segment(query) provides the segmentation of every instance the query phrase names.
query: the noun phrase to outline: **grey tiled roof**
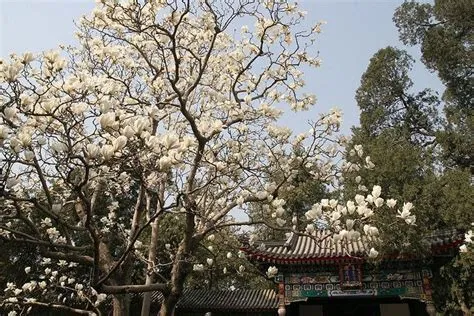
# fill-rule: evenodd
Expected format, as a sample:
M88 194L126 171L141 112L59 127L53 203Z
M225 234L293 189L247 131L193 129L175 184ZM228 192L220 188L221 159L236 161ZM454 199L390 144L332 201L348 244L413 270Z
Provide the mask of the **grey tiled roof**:
M243 311L267 311L276 310L278 303L277 295L275 291L271 290L237 290L233 291L229 290L187 290L177 304L177 309L182 311L187 310L198 311L196 310L217 311L222 310Z
M277 293L273 290L193 290L187 289L183 294L176 306L177 311L222 311L269 311L276 310L278 304ZM160 305L163 299L163 295L159 292L152 293L152 300L153 304Z
M358 257L365 256L369 249L368 245L373 241L371 237L363 236L357 240L351 241L346 240L335 242L326 231L319 231L313 238L306 236L300 236L293 233L286 242L265 242L256 249L250 248L244 249L250 257L259 261L278 262L306 261L340 259L346 257Z
M327 231L317 231L314 237L305 236L293 234L285 241L275 242L277 241L264 242L253 247L245 247L243 249L251 259L264 262L284 264L299 263L312 263L317 262L321 263L350 260L352 261L363 260L366 258L372 243L376 240L372 237L362 235L359 239L350 241L346 239L342 241L334 242ZM441 252L448 248L453 248L459 245L461 238L459 232L453 231L442 231L426 237L427 244L434 253Z

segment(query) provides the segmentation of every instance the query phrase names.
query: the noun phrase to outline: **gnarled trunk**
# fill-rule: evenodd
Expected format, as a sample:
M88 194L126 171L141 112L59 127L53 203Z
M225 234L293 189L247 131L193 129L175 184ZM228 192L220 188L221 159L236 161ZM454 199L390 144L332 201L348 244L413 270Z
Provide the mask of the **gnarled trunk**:
M191 267L189 261L190 251L193 247L194 243L190 237L189 239L181 243L178 249L173 266L171 273L171 286L169 294L165 295L165 297L160 309L159 316L173 316L176 305L183 292L185 280L190 271Z
M151 224L152 230L151 234L150 247L148 257L148 263L146 279L145 284L146 285L152 284L154 281L154 272L150 270L153 270L156 259L158 242L158 218ZM150 312L151 298L153 292L146 292L143 296L141 316L149 316Z
M464 316L472 316L473 314L471 310L465 303L466 302L461 302L460 305L463 315Z
M118 294L113 296L113 316L128 316L130 313L130 299L129 295L120 295Z
M166 294L160 309L159 316L173 316L176 305L183 292L185 280L191 270L191 260L193 249L195 249L200 240L193 237L195 226L195 219L194 212L190 207L186 215L186 223L184 237L179 246L176 254L171 272L170 292ZM193 202L188 204L194 204Z
M174 313L176 305L179 299L179 295L175 295L171 294L164 298L163 302L160 309L159 316L174 316Z
M176 260L172 270L171 290L169 294L165 295L163 302L160 309L159 316L173 316L176 305L183 292L184 284L186 277L189 272L189 263L187 263L183 260L179 260L184 257L182 252L180 254L181 247L178 251L177 262Z

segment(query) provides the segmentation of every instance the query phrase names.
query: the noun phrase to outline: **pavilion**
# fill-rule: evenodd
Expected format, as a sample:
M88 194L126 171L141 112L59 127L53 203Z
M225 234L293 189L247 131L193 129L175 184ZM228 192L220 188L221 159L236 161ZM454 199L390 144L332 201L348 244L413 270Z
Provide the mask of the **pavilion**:
M276 266L279 272L275 279L278 286L278 315L305 316L353 315L376 316L392 316L436 315L432 299L431 281L434 269L438 269L441 264L455 255L458 247L463 242L462 235L455 231L439 232L426 238L428 248L428 256L423 257L415 254L386 256L375 265L367 256L369 251L370 237L364 236L356 240L335 243L332 238L324 238L328 234L324 231L318 231L314 237L292 234L285 241L271 241L243 247L249 259L264 272L270 266Z

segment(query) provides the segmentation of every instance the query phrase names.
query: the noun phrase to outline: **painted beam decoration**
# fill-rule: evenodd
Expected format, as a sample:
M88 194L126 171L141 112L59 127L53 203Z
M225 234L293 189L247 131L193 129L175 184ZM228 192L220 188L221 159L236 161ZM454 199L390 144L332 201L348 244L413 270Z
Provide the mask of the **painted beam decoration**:
M373 273L369 272L360 276L360 284L357 288L344 286L344 282L338 274L329 272L309 273L293 273L281 274L276 277L276 281L281 282L284 287L285 299L287 304L313 297L327 298L328 297L365 297L369 296L384 297L396 297L411 298L423 300L431 300L431 291L429 279L433 276L430 269L423 269L418 271L406 270L385 271Z

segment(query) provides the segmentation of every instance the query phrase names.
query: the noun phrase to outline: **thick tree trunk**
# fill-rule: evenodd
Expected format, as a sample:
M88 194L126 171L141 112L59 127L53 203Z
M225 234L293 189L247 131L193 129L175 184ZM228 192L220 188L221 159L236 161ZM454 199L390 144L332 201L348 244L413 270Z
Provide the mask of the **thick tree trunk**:
M115 295L113 299L113 316L128 316L130 311L130 300L129 295Z
M471 316L474 314L470 311L472 310L463 302L461 302L460 306L464 316Z
M175 263L172 270L171 289L170 294L166 295L160 309L159 316L173 316L176 305L183 292L184 284L188 271L189 267L187 266L190 264L181 259L184 257L180 247Z
M164 299L160 309L159 316L174 316L174 313L176 305L179 299L179 296L178 296L171 294Z
M150 246L148 256L148 263L146 279L145 284L146 285L152 284L154 281L154 274L153 270L156 259L157 250L158 242L158 218L151 224L152 230L151 235ZM145 292L143 298L142 305L141 316L149 316L150 312L151 298L153 292Z
M194 243L191 238L189 238L182 242L179 247L177 252L171 273L171 286L170 293L166 295L160 309L159 316L173 316L176 305L183 292L185 280L190 271L191 267L189 261L190 253L190 249L193 249Z
M159 313L159 316L174 316L174 311L177 303L183 292L185 280L191 270L191 260L193 249L195 249L200 240L193 238L193 235L195 227L195 220L194 212L190 206L186 215L186 224L184 237L179 246L176 254L171 272L170 292L166 294ZM195 204L188 201L190 205Z

